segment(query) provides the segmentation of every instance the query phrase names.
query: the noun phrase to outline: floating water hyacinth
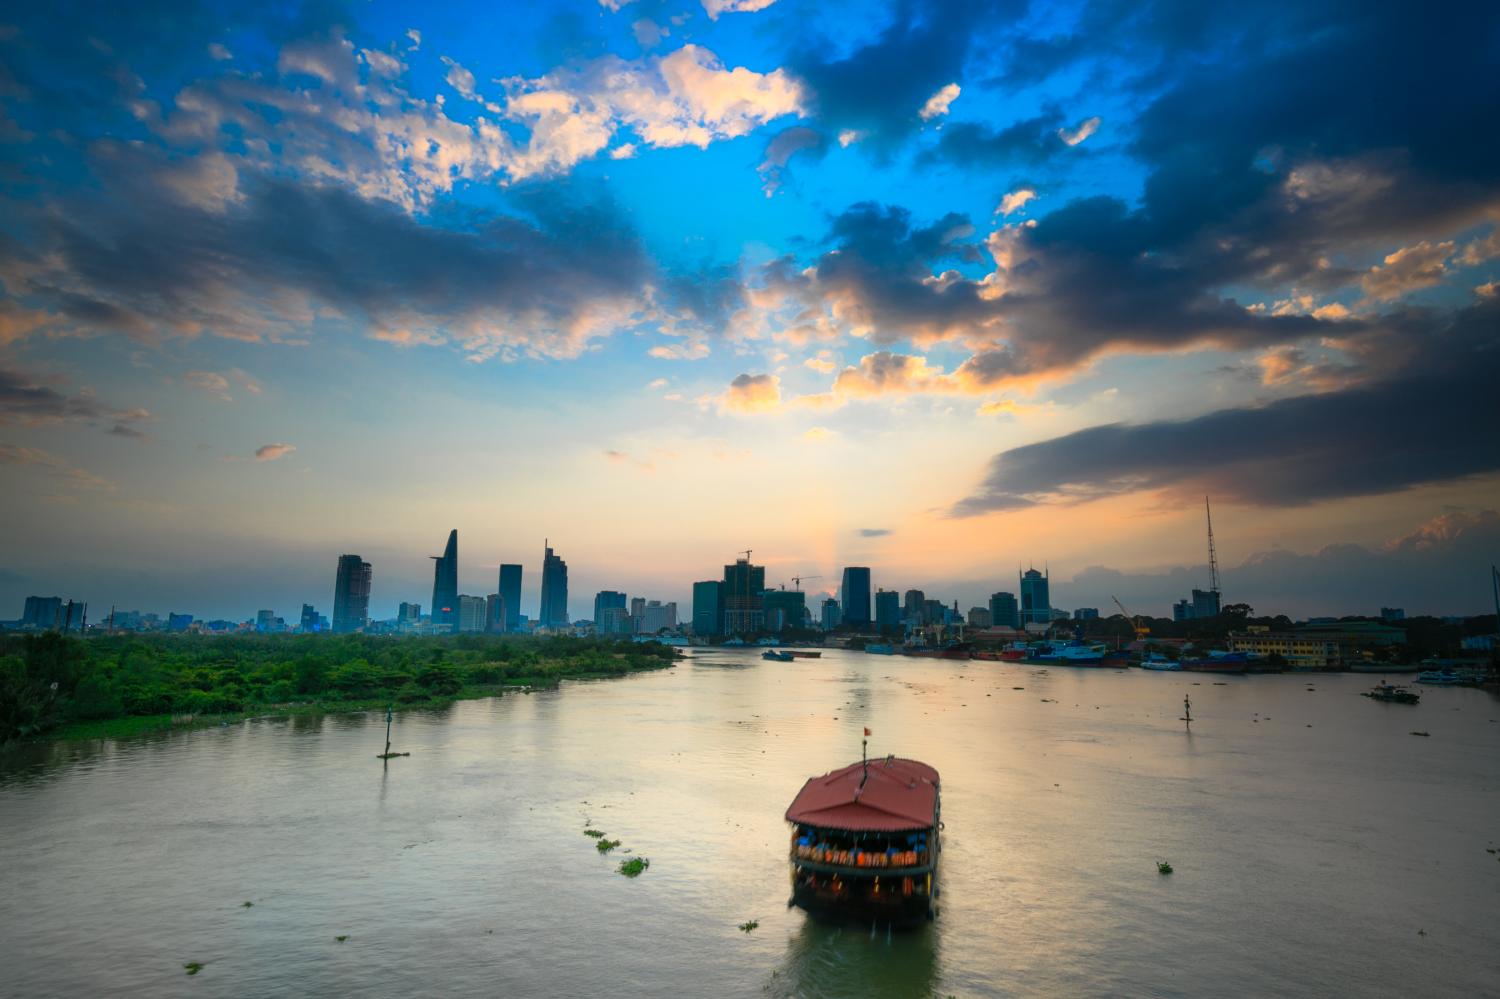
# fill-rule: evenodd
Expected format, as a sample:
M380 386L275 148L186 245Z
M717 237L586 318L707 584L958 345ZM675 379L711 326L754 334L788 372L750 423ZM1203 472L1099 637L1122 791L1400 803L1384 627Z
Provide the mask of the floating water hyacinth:
M1157 864L1159 874L1165 875L1173 873L1173 868L1171 864L1164 861L1162 861Z
M637 857L622 861L618 869L618 873L627 877L632 878L638 877L642 873L649 867L649 859Z

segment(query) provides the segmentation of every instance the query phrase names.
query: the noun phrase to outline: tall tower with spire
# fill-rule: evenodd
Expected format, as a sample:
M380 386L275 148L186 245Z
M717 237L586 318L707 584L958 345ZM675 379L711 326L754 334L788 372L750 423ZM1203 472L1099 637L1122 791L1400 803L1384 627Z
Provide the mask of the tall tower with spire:
M431 610L431 620L434 625L454 625L457 620L457 588L458 538L455 528L450 533L443 555L430 557L436 562Z

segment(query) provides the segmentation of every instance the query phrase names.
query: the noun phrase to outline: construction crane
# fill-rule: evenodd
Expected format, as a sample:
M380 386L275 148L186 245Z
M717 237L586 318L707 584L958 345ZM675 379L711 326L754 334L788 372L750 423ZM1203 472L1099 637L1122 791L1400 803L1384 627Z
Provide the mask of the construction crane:
M743 550L744 557L746 562L749 562L753 550ZM740 554L737 550L736 555Z
M815 579L822 578L821 575L801 575L791 577L792 580L798 592L802 590L801 584L804 579Z
M1136 615L1132 615L1117 597L1111 596L1112 600L1126 618L1131 621L1137 640L1144 640L1150 633L1150 629L1142 623L1142 619Z

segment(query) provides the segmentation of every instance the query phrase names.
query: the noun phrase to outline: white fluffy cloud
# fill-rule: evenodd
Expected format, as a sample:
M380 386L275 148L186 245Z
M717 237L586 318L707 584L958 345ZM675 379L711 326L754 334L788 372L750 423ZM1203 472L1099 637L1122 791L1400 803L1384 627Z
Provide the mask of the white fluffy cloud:
M961 89L957 83L949 83L928 98L919 112L920 118L924 121L946 115L952 103L961 94Z
M702 5L709 18L715 20L724 13L741 12L754 12L766 9L774 4L777 0L702 0ZM602 4L608 0L600 0Z
M1036 191L1030 188L1023 187L1004 195L995 213L1006 217L1023 208L1029 202L1038 196Z
M1095 116L1082 121L1073 129L1059 128L1056 134L1069 146L1077 146L1095 133L1102 121L1100 117Z

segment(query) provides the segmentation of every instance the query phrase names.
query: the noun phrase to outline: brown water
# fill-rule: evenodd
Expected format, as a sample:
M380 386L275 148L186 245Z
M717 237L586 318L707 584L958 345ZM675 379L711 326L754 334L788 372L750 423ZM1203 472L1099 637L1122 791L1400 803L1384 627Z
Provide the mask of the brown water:
M820 661L765 663L751 651L706 651L668 671L397 716L394 743L412 755L382 768L383 717L372 715L256 722L125 742L25 748L0 756L0 992L7 995L366 995L469 994L573 996L1494 996L1500 977L1500 853L1500 700L1474 689L1428 689L1416 708L1359 698L1373 678L1323 675L1228 678L880 657L828 650ZM871 753L915 756L941 770L946 828L939 918L919 932L821 925L790 909L784 809L805 778L858 758L861 727L872 727ZM638 880L622 878L581 832L589 822L652 863ZM1191 734L1179 719L1184 692L1194 701Z

